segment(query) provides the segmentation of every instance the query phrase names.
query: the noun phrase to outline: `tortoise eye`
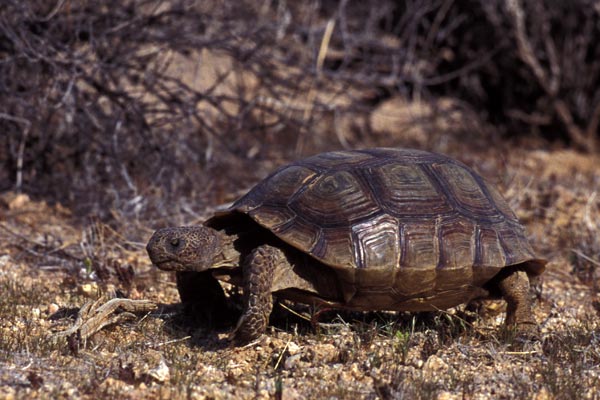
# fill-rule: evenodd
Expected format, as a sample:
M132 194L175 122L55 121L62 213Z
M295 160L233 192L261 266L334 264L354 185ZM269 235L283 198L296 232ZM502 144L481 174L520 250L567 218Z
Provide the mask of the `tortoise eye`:
M181 243L180 239L179 238L175 238L170 240L170 245L175 248L179 247Z

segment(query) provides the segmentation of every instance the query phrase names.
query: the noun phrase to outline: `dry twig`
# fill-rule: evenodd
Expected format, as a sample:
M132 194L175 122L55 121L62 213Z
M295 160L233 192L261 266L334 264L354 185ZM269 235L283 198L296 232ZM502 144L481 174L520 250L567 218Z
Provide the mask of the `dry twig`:
M124 322L135 318L134 313L154 311L157 307L156 303L148 300L134 300L122 298L114 298L108 301L103 297L94 301L90 301L83 305L79 311L75 322L70 328L52 335L56 338L67 337L76 334L79 340L84 341L107 326Z

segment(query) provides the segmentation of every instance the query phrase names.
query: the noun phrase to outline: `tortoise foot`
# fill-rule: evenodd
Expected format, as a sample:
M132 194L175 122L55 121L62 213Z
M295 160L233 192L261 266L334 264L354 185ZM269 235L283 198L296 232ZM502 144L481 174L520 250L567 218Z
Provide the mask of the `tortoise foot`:
M253 312L245 313L240 319L236 328L231 334L230 338L235 345L244 345L260 338L265 331L266 323L259 313Z
M534 323L520 323L522 324L510 325L506 325L505 330L506 338L511 341L513 340L517 342L524 343L528 343L540 341L541 335L538 325Z

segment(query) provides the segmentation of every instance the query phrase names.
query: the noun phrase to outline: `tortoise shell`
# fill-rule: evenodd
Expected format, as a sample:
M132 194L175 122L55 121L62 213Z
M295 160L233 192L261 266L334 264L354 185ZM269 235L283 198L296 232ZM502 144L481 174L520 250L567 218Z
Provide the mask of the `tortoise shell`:
M381 148L375 149L323 153L279 168L232 205L226 214L243 213L287 243L334 269L343 282L346 301L355 294L357 286L375 291L394 290L406 298L436 296L451 292L460 293L465 287L482 286L504 267L523 263L528 273L535 275L543 272L544 262L536 258L518 219L497 190L467 166L446 156L418 150ZM456 299L457 305L466 299Z

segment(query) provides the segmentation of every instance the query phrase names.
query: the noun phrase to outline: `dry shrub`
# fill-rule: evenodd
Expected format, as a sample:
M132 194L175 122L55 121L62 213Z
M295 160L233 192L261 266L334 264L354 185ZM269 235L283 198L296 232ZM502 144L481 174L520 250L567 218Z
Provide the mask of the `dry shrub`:
M104 219L149 215L174 220L202 216L207 205L228 201L278 163L323 149L371 145L432 144L432 139L411 141L402 136L402 125L385 137L373 135L368 121L372 110L387 99L402 98L432 103L442 95L506 131L564 137L583 150L596 150L600 115L600 43L598 7L592 1L508 0L455 2L450 0L359 2L228 2L168 0L139 0L91 2L72 0L49 2L5 0L0 9L0 140L0 190L16 189L64 203L83 213L93 213ZM478 124L453 129L478 130Z
M314 85L305 59L297 66L298 51L287 47L292 45L277 11L258 7L252 2L236 3L140 0L99 2L61 1L51 5L30 1L9 0L3 4L0 19L0 94L4 99L0 107L0 125L4 134L0 138L0 191L13 188L66 203L82 212L95 214L104 219L120 214L130 216L146 215L149 211L171 218L228 199L223 193L263 172L258 168L248 169L247 161L276 156L283 158L303 149L316 120L331 112L336 90L324 98L311 89ZM203 75L198 82L190 77L194 57L202 75L206 73L207 62L214 72L209 81ZM190 65L185 72L178 67L187 60Z

